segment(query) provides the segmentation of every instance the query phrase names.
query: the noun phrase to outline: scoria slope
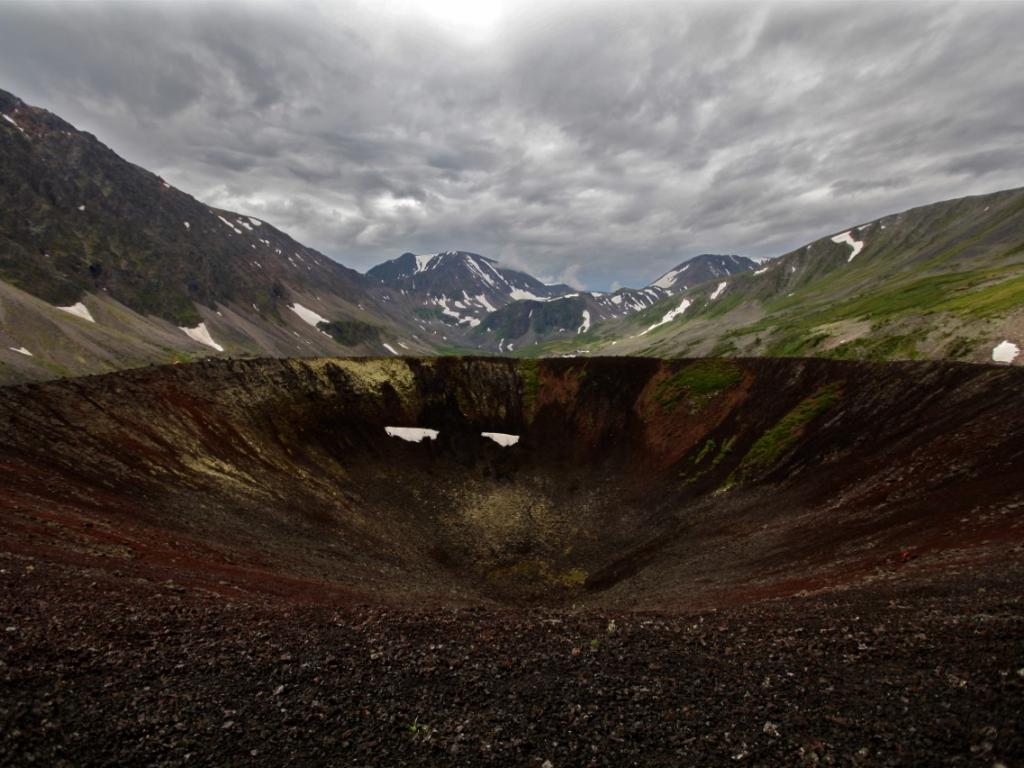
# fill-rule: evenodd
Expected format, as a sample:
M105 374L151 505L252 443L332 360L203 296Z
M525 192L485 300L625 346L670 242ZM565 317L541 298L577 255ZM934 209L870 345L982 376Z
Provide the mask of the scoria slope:
M0 389L0 627L0 765L99 765L145 764L570 766L1015 764L1024 756L1021 586L1024 582L1024 370L939 362L875 364L813 359L663 360L325 359L204 362ZM437 437L412 443L397 435L430 429Z
M89 563L96 548L105 553L97 562L218 591L223 578L250 592L303 584L313 600L358 593L401 604L429 595L438 600L616 604L677 609L859 583L905 550L938 563L947 551L987 554L982 542L1017 536L1024 453L1024 380L1019 370L942 363L877 365L815 360L690 360L620 359L525 361L444 358L379 360L332 359L211 362L5 389L0 407L6 548ZM387 435L386 426L437 429L437 439L414 443ZM483 432L516 435L516 445L500 446ZM167 559L188 552L188 566Z

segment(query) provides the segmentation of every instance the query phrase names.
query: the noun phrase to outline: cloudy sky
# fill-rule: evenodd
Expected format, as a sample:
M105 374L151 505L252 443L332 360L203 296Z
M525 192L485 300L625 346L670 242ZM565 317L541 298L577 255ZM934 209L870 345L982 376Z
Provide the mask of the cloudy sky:
M698 5L673 2L503 2L499 0L445 0L330 3L258 2L0 2L0 86L91 131L116 151L207 202L263 218L341 262L361 270L406 251L474 250L546 277L595 288L643 284L685 258L705 252L774 256L828 233L921 203L1024 185L1024 4L816 3Z

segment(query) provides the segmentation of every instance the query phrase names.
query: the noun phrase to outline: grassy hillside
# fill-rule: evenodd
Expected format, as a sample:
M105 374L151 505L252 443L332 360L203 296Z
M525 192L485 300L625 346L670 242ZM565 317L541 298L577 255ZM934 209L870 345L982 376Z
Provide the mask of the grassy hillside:
M0 304L0 382L18 381L101 372L146 364L188 360L216 354L294 356L329 354L391 354L387 346L426 351L431 347L413 339L410 320L393 304L379 301L362 275L303 245L266 222L204 204L150 172L124 160L90 134L78 130L54 114L0 90ZM76 307L76 316L58 309Z
M659 355L708 355L811 356L869 359L945 358L978 361L991 360L991 349L1005 338L1024 347L1024 188L934 204L891 215L820 239L727 281L712 281L665 300L628 319L594 327L588 339L569 345L589 353ZM531 354L562 354L576 350L548 344L530 350ZM691 304L672 320L658 325L670 311L677 309L684 300Z

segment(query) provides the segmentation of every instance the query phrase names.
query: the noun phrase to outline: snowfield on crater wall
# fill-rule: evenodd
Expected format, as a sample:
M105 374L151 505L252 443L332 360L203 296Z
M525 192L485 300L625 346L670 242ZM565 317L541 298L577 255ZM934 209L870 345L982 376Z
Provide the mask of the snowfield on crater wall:
M993 361L1004 363L1012 363L1020 353L1020 348L1015 344L1007 340L1005 340L994 347L991 354Z
M723 293L727 286L727 282L723 281L724 282L720 282L714 292L710 295L709 300L714 301Z
M481 432L482 436L489 439L503 447L509 447L518 443L520 439L520 436L511 434L494 432Z
M384 429L388 436L395 437L410 442L420 443L425 439L435 440L439 434L438 430L426 428L400 427L388 426Z

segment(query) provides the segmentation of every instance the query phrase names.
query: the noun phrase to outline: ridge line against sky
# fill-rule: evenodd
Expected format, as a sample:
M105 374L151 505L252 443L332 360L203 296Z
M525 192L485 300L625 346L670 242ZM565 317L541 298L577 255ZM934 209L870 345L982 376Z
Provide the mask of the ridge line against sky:
M764 5L597 2L525 3L449 0L429 6L409 2L293 3L38 2L0 4L0 86L87 129L120 154L211 205L258 216L347 265L362 270L403 253L460 249L481 253L550 281L599 290L646 283L684 259L704 252L773 257L823 235L917 205L1022 185L1024 172L1024 4L845 3Z

